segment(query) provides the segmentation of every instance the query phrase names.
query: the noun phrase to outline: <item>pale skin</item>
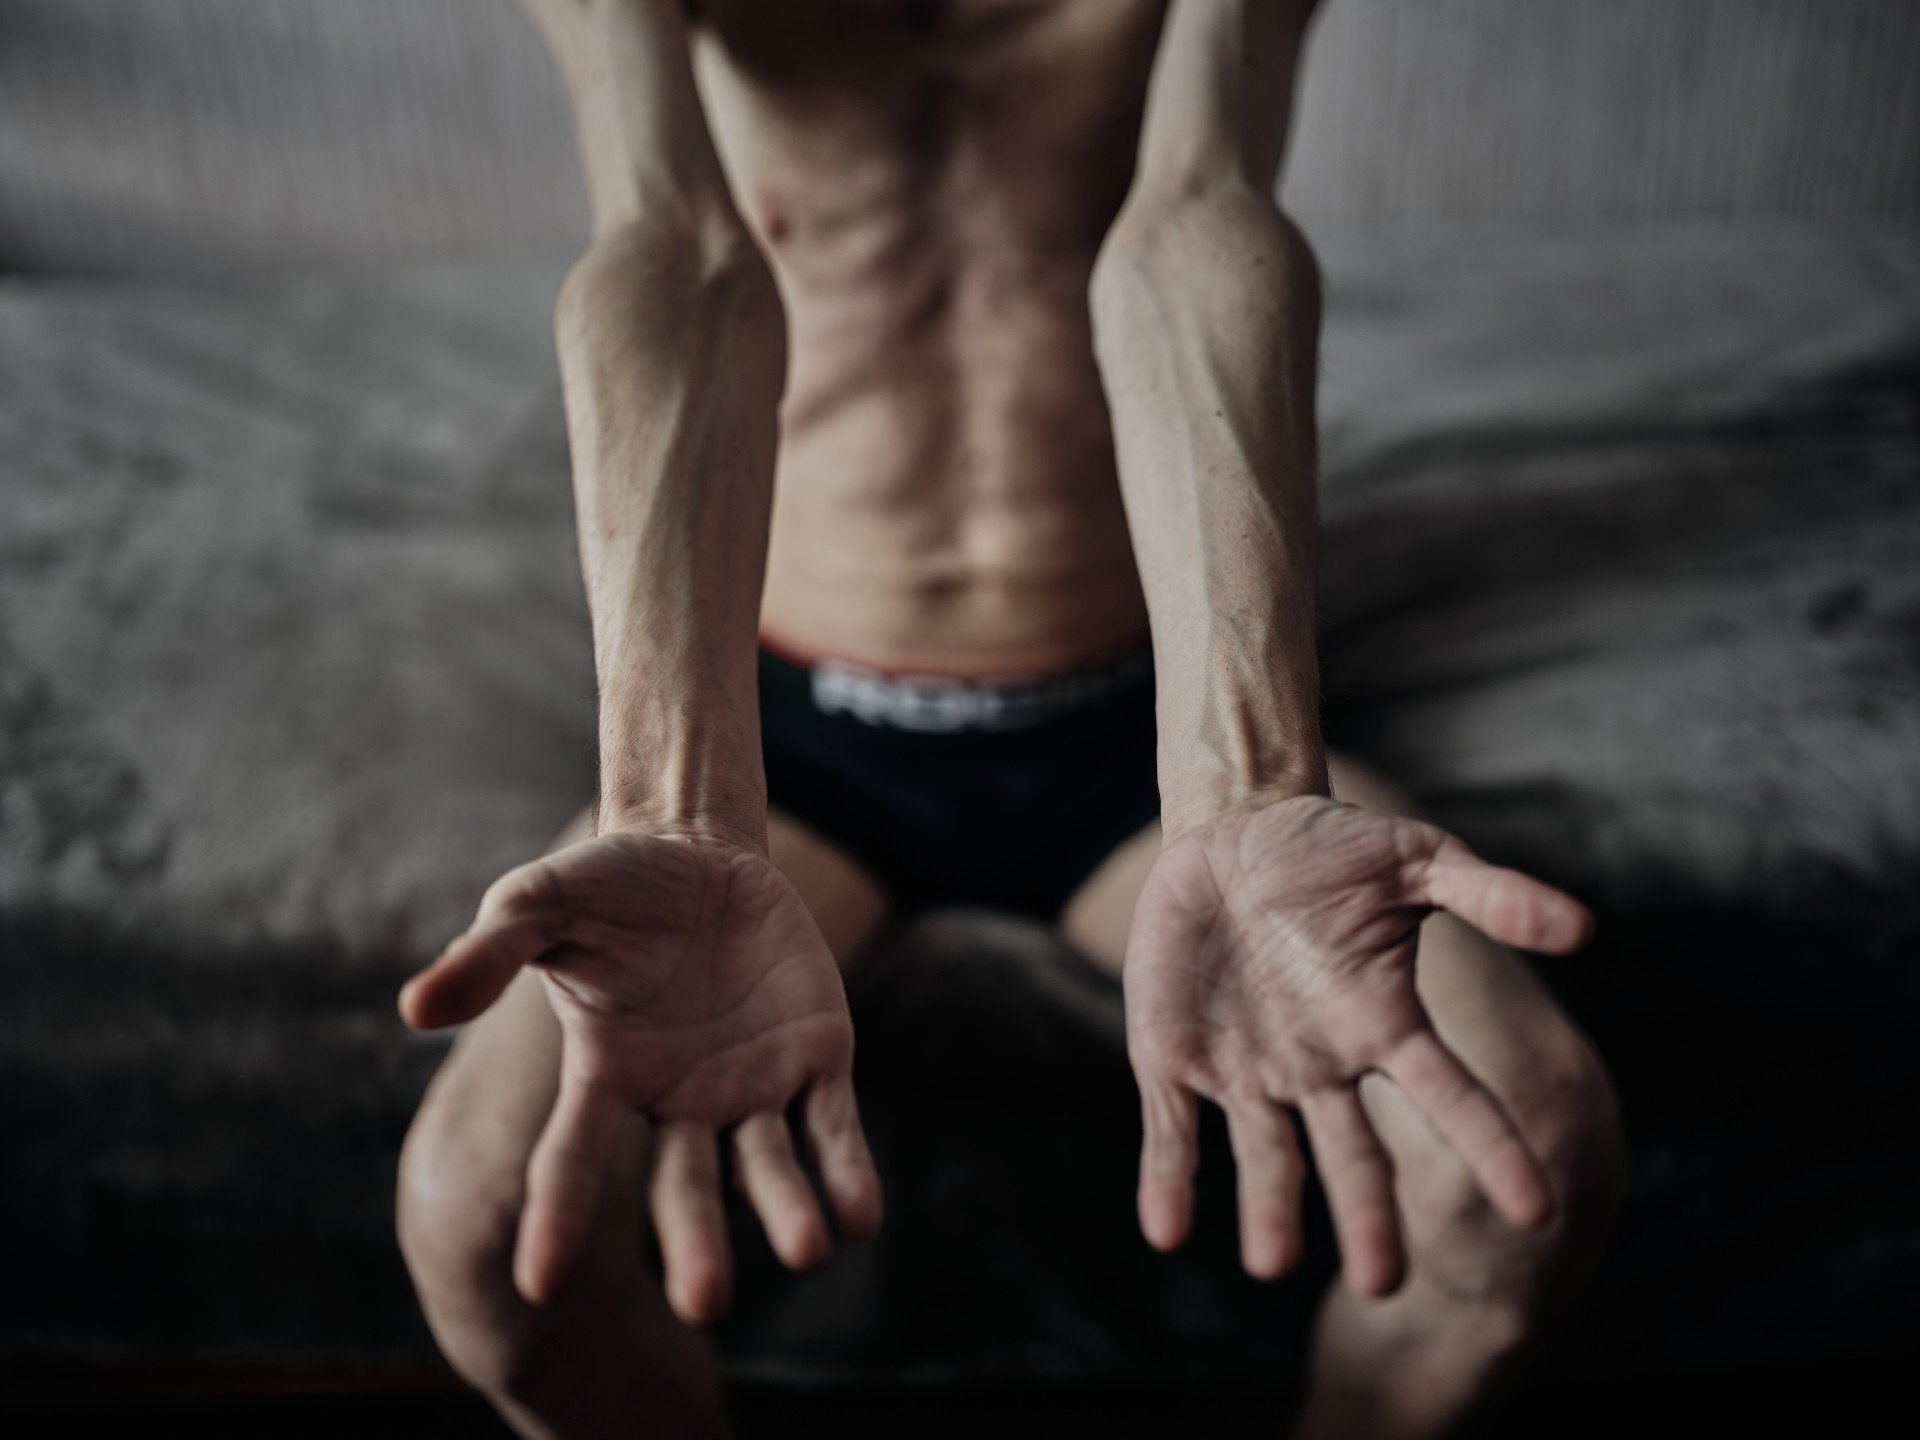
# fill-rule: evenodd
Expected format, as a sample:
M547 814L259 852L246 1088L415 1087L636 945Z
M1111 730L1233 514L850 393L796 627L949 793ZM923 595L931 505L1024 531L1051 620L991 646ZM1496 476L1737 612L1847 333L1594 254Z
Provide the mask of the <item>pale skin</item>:
M1302 1434L1437 1434L1495 1394L1592 1265L1619 1148L1603 1070L1508 946L1565 954L1585 944L1592 920L1573 898L1480 858L1320 742L1313 632L1313 372L1319 288L1310 250L1271 199L1311 3L1252 0L953 0L937 6L832 0L772 10L713 0L692 25L670 0L528 0L572 91L595 233L556 314L601 697L601 787L592 826L490 888L472 927L407 987L402 1013L422 1029L470 1022L422 1109L403 1164L401 1234L431 1323L453 1362L527 1435L617 1434L642 1407L687 1434L720 1427L714 1368L696 1329L724 1312L732 1289L719 1189L723 1145L777 1255L798 1270L879 1226L883 1202L858 1118L842 971L887 915L887 896L848 858L765 804L753 670L757 630L804 651L899 670L992 678L1066 667L1153 636L1163 824L1116 852L1062 911L1063 932L1122 980L1145 1133L1137 1205L1146 1242L1171 1250L1190 1233L1199 1101L1225 1109L1239 1181L1242 1260L1252 1275L1277 1280L1299 1259L1303 1128L1333 1208L1344 1273L1323 1314ZM649 1214L666 1273L655 1283L629 1217ZM792 1115L829 1202L816 1204L789 1134Z

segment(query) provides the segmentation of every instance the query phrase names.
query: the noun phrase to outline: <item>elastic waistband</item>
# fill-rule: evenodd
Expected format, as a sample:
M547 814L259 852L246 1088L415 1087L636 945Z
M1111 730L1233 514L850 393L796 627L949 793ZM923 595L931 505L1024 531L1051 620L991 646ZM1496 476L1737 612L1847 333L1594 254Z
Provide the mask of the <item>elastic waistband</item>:
M1098 704L1151 682L1153 670L1150 646L1143 645L1109 660L1053 675L1013 681L977 681L945 677L884 673L844 662L825 660L803 665L763 647L761 664L806 677L813 706L823 714L840 714L874 727L928 733L1012 730L1038 725Z

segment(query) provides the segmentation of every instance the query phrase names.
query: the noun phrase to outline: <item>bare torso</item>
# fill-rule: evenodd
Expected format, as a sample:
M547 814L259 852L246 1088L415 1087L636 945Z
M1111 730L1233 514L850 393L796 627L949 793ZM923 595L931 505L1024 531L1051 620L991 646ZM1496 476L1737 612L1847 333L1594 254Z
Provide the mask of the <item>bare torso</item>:
M763 616L768 637L803 652L927 674L1006 675L1062 668L1141 640L1148 625L1116 476L1106 403L1092 353L1086 288L1094 258L1130 179L1163 0L819 0L770 6L747 0L702 0L694 58L704 104L739 205L772 261L788 312L790 353Z

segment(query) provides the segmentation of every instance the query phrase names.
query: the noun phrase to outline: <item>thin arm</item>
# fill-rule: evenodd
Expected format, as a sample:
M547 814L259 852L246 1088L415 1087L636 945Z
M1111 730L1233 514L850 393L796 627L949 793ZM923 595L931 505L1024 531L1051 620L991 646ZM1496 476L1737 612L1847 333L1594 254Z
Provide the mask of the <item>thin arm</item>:
M593 213L594 238L564 283L555 316L573 464L581 555L591 613L600 690L598 827L719 838L764 851L766 801L759 745L755 646L786 353L784 318L770 269L738 214L700 108L678 0L527 0L569 82Z
M1309 247L1272 198L1311 0L1174 0L1153 71L1134 184L1096 263L1090 297L1097 357L1112 413L1121 484L1153 626L1157 673L1163 822L1170 837L1260 793L1326 792L1314 626L1314 385L1320 314L1318 273Z

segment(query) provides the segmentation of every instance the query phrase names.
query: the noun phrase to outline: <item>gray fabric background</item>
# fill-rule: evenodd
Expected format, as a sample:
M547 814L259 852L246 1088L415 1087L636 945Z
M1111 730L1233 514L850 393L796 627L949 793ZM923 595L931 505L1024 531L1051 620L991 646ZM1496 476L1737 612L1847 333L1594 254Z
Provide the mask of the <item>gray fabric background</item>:
M201 289L45 281L0 287L0 1149L17 1181L0 1189L0 1346L6 1353L421 1358L430 1353L393 1248L389 1206L397 1140L443 1044L401 1030L391 996L502 867L539 849L587 793L593 700L547 317L557 271L542 264ZM1331 738L1381 764L1483 852L1573 887L1602 917L1597 950L1544 971L1601 1043L1621 1083L1636 1152L1622 1239L1557 1365L1619 1378L1679 1367L1908 1355L1920 1348L1920 1170L1904 1115L1920 1078L1911 1032L1920 992L1920 229L1910 223L1762 225L1672 227L1634 239L1326 245L1323 645ZM815 1278L780 1283L752 1231L742 1231L749 1300L724 1336L741 1374L1289 1374L1314 1295L1306 1281L1263 1290L1235 1276L1225 1152L1209 1153L1200 1246L1177 1263L1151 1258L1131 1229L1135 1112L1111 991L1040 931L977 917L904 934L855 986L864 1102L893 1197L887 1234Z
M231 269L360 259L567 253L584 234L585 213L562 89L530 26L506 0L0 0L0 267L147 275L218 275ZM1661 218L1914 213L1920 202L1920 7L1903 0L1326 0L1311 51L1284 198L1310 231L1353 225L1415 234L1439 225L1569 228Z
M588 792L593 688L572 541L549 306L584 216L559 85L511 0L0 0L0 285L0 1196L0 1365L79 1357L423 1360L431 1353L391 1240L390 1196L397 1139L443 1046L398 1027L391 994L501 868L540 848ZM1902 0L1331 0L1315 41L1285 197L1319 242L1331 282L1323 391L1323 645L1331 737L1381 764L1480 849L1575 888L1602 916L1596 951L1544 972L1609 1055L1627 1104L1635 1173L1620 1240L1554 1365L1612 1382L1651 1374L1920 1354L1920 1165L1910 1145L1920 864L1920 7ZM864 1101L893 1199L887 1235L809 1280L782 1283L750 1230L741 1237L750 1300L724 1335L738 1373L811 1376L1291 1374L1327 1249L1304 1281L1263 1291L1233 1273L1230 1171L1212 1133L1196 1250L1173 1263L1148 1257L1131 1228L1134 1113L1112 991L1039 930L951 914L899 935L855 986Z

